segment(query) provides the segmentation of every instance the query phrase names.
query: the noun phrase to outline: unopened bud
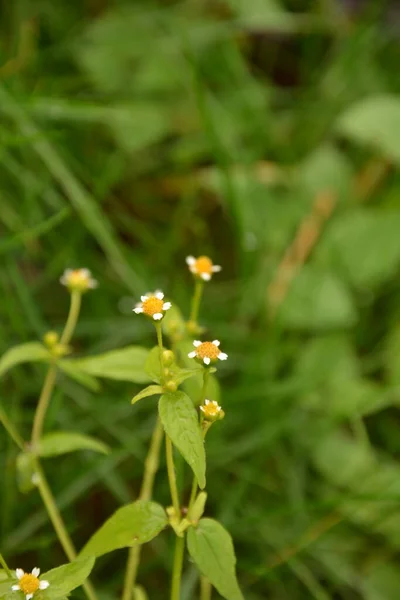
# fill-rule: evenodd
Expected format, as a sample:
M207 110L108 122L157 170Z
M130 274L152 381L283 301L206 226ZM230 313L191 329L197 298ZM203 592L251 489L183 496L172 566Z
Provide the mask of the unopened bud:
M48 331L43 337L43 341L45 345L49 348L52 348L58 343L59 337L58 333L54 331Z
M173 380L169 380L165 385L165 388L170 392L176 392L178 388L178 387L177 383Z
M164 350L163 353L163 362L165 366L171 366L175 361L175 357L174 353L170 350Z

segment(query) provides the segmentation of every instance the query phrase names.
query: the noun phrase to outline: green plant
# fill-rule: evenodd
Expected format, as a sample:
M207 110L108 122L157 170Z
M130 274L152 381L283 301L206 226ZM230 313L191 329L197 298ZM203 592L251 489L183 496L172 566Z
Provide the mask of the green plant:
M188 257L187 261L196 281L189 320L185 322L178 308L164 300L164 294L159 291L142 296L133 312L146 316L155 326L157 345L150 352L140 348L129 348L83 359L66 359L71 352L70 343L79 317L82 295L98 285L88 269L66 270L60 280L69 290L71 299L68 317L60 338L54 330L46 333L42 343L33 342L12 348L0 359L0 375L19 363L40 360L49 364L35 412L30 443L25 443L2 407L0 415L3 425L20 450L17 462L20 487L25 492L37 488L70 564L47 573L39 580L39 570L35 568L30 575L17 568L17 582L10 585L15 578L2 557L4 581L0 586L0 600L8 600L12 592L22 591L28 600L33 597L54 600L65 597L73 588L81 584L89 600L96 600L96 592L87 578L96 558L121 548L130 548L122 596L123 600L130 600L146 593L136 583L142 545L158 536L169 525L176 535L170 599L179 600L186 540L189 555L202 573L201 600L210 598L212 585L226 600L244 600L236 579L234 549L230 535L218 521L203 517L207 498L205 438L212 425L226 415L216 400L208 399L210 379L215 377L217 360L227 360L227 355L219 349L219 341L193 341L194 350L190 351L192 336L202 334L198 319L203 287L220 268L205 256L197 258ZM56 382L57 372L61 370L84 385L96 388L97 382L93 377L93 372L108 377L124 368L138 375L132 378L140 381L148 377L154 382L134 396L132 404L154 395L159 396L158 413L146 461L141 490L138 500L119 509L96 531L78 554L65 525L45 476L41 459L83 449L107 453L109 448L97 439L75 432L59 431L43 434L43 427ZM164 433L167 473L172 505L165 508L152 500L154 479L158 468ZM190 497L185 505L177 484L174 457L176 448L192 470L193 480ZM191 396L183 389L192 377L200 379L201 384L193 387ZM171 349L163 347L163 333L170 339ZM141 360L142 372L137 362Z

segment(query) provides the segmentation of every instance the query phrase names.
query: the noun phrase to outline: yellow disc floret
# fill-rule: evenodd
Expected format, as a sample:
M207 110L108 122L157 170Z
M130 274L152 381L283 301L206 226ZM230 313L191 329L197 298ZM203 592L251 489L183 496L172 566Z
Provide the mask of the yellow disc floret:
M196 261L195 266L197 273L202 274L207 274L211 275L213 271L212 266L213 268L213 264L210 258L206 256L200 256Z
M215 360L219 357L220 352L219 348L212 342L203 342L197 347L196 351L198 357L202 359L206 358L210 358L211 360Z
M29 594L33 594L39 589L40 583L39 578L32 574L25 573L19 581L19 586L25 595Z
M143 313L151 317L158 313L162 313L164 304L163 300L158 298L155 296L150 296L142 303Z

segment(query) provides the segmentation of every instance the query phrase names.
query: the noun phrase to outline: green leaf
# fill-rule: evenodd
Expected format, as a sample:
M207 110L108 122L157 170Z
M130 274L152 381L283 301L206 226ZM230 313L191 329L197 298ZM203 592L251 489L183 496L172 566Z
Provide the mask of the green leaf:
M162 382L161 381L161 371L160 354L159 347L155 346L149 351L145 364L145 371L149 378L158 383Z
M352 299L345 285L334 275L323 270L318 270L306 264L295 278L280 309L280 316L282 324L289 329L299 329L322 330L342 327L347 329L356 323L356 314Z
M198 480L199 485L202 490L205 486L205 475L206 467L204 443L197 412L190 398L183 391L179 391L174 393L165 394L160 398L159 405L159 414L165 430L167 434L192 469Z
M388 95L384 96L376 96L362 101L351 107L339 118L337 125L337 129L339 133L355 141L372 147L378 150L391 159L400 164L400 147L399 143L400 133L400 98L393 96Z
M157 385L150 385L148 386L142 390L132 398L131 403L134 404L143 398L154 395L161 394L163 393L163 389L161 386Z
M58 360L57 364L58 368L62 370L66 374L73 379L83 386L95 392L99 391L101 386L99 382L93 377L78 367L73 360L68 359Z
M187 536L187 542L189 553L203 575L207 577L220 594L227 600L244 600L236 578L236 559L232 540L230 535L221 524L212 519L206 518L201 520L196 528L189 528Z
M128 346L128 347L112 351L99 355L82 359L72 360L68 361L86 373L94 376L137 383L148 383L148 378L145 372L145 365L149 352L140 346Z
M64 431L59 431L46 434L40 439L38 450L38 454L43 457L48 457L60 455L79 450L90 450L105 454L109 454L109 448L102 442L92 437L80 433Z
M43 598L51 600L66 596L73 590L80 586L85 582L93 568L95 561L94 556L89 556L84 558L78 558L70 563L51 570L41 575L41 579L47 580L50 584L48 588L42 592Z
M19 364L30 362L44 361L49 359L50 355L47 349L43 345L38 342L29 342L11 348L3 354L0 360L0 377L6 373L10 369Z
M134 600L148 600L148 596L143 587L141 586L135 586L133 593Z
M166 312L164 317L162 320L162 328L164 333L169 337L173 338L178 337L180 338L187 335L186 324L182 314L177 306L173 304L170 309Z
M168 523L167 516L163 507L156 503L147 501L138 501L118 509L91 538L80 553L80 556L86 556L93 555L97 557L117 549L145 543L157 536L160 532Z

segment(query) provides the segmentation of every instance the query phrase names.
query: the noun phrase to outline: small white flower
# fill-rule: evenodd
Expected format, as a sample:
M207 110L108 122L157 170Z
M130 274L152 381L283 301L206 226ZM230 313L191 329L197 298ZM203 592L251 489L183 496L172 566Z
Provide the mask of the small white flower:
M205 399L204 404L200 408L204 415L204 418L209 421L215 421L221 419L225 416L224 412L218 402Z
M63 274L60 278L60 283L65 286L71 291L79 291L82 293L95 288L98 286L98 282L93 278L89 269L85 268L79 269L66 269Z
M211 342L203 342L196 340L192 343L196 349L188 354L188 358L196 358L203 362L208 366L211 362L215 362L217 360L225 360L229 357L227 354L220 351L219 348L220 343L218 339Z
M133 310L137 315L142 313L148 316L157 321L163 319L165 312L171 308L171 302L163 302L164 295L162 291L157 291L152 294L149 293L146 295L141 296L141 302L137 304Z
M186 257L186 262L189 266L189 270L197 277L205 281L209 281L214 273L221 271L222 267L218 265L214 265L209 257L205 256L201 256L197 258L191 256Z
M17 568L15 572L16 576L19 581L19 583L12 586L11 589L14 591L22 591L25 595L26 600L30 600L38 590L42 590L47 589L50 585L48 581L44 580L39 580L40 570L38 567L33 568L31 573L25 573L21 568Z

